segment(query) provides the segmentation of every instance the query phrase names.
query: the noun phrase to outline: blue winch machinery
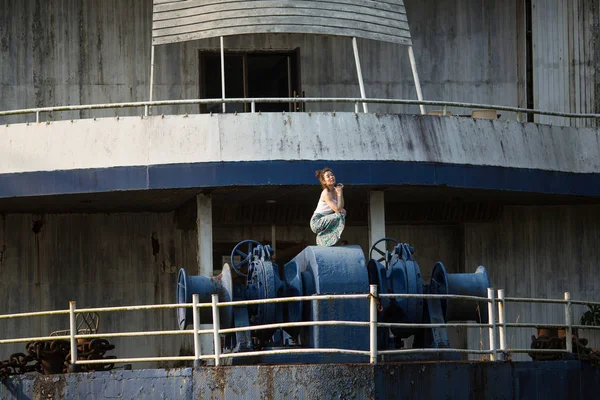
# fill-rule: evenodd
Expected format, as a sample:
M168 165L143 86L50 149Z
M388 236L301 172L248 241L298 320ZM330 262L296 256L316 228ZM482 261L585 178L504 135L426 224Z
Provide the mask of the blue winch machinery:
M177 300L179 304L192 302L192 294L198 294L201 303L210 303L212 294L217 294L221 302L332 294L368 294L370 284L377 284L379 293L406 294L450 294L486 297L490 284L488 274L482 265L473 273L448 274L441 262L436 263L432 271L430 285L424 285L419 266L413 257L414 250L410 245L386 238L375 243L369 253L370 261L366 263L362 249L358 246L321 247L309 246L289 262L282 266L272 261L273 249L250 239L236 244L231 254L231 263L223 266L222 273L215 277L189 276L183 268L179 272L177 286ZM262 329L225 334L222 352L250 352L259 350L297 348L369 350L369 335L368 326L310 325L291 328ZM362 299L305 301L219 307L221 329L304 321L369 321L369 302ZM390 323L440 323L456 321L480 321L487 324L487 302L414 298L380 298L378 321ZM450 346L446 328L378 328L378 350L406 348L406 339L413 337L412 348L446 348ZM234 358L234 364L309 362L313 363L360 362L365 358L351 354L322 353L312 355L284 354ZM177 310L179 327L183 330L192 323L192 309L182 308ZM200 323L212 323L210 308L200 308ZM419 359L446 359L454 357L442 352L423 355ZM385 360L407 359L409 357L389 356Z

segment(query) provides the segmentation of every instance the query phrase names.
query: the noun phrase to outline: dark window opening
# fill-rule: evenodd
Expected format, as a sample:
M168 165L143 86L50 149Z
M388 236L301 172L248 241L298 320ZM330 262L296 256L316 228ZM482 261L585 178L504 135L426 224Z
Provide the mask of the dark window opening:
M533 75L533 50L532 17L533 9L531 0L526 0L525 2L526 22L525 20L526 28L526 95L527 103L526 105L528 109L534 109L535 107ZM534 114L528 112L527 117L527 122L534 122Z
M276 52L232 53L225 53L225 98L291 98L299 95L299 82L298 51L284 53ZM222 97L221 68L220 52L208 51L200 51L200 98L208 98L213 99ZM255 103L256 112L271 112L292 111L296 110L297 105L293 103ZM225 112L251 112L251 103L227 103ZM201 105L201 112L222 112L222 104Z

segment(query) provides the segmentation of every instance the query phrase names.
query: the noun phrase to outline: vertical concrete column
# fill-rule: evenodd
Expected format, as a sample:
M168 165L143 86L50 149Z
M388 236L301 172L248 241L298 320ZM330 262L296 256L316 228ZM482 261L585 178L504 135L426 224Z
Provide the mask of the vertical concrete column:
M210 195L200 194L196 196L197 214L197 232L198 252L197 250L198 271L199 275L210 277L213 277L213 243L212 234L213 230L212 225L212 200Z
M369 250L376 241L385 237L385 216L384 195L384 191L371 191L369 194ZM383 246L380 250L385 251ZM383 243L380 245L384 246Z
M212 277L214 272L213 263L213 239L212 216L212 200L210 195L200 194L196 196L197 216L196 225L197 223L197 252L198 274L202 276ZM214 344L211 335L200 335L200 341L201 355L214 354ZM200 329L203 330L212 328L212 324L205 324L201 320Z

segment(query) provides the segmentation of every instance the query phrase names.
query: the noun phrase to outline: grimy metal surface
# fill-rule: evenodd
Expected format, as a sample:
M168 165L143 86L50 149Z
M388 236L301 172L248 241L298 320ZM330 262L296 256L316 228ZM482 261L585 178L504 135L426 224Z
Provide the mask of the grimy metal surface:
M372 366L363 364L272 366L221 367L215 368L122 371L44 376L21 376L8 379L0 384L0 398L8 399L50 398L54 399L109 398L144 399L398 399L577 399L596 398L600 387L600 369L575 361L500 363L414 363Z
M598 30L598 18L594 15L600 7L597 0L590 1L578 0L567 2L559 0L532 0L533 70L534 103L536 107L550 108L556 110L582 112L593 112L599 108L600 85L590 83L594 76L598 76L595 59L598 53L598 40L594 38ZM570 121L564 118L540 116L535 119L541 123L568 126L597 126L597 121Z
M153 41L154 45L233 35L265 33L299 33L356 37L409 45L411 44L410 32L403 0L382 1L378 0L272 0L268 1L256 0L153 0Z
M0 110L62 105L91 104L149 100L149 61L151 57L152 0L108 0L56 0L48 2L0 0L0 49ZM458 8L455 2L431 0L405 0L404 4L411 19L411 34L424 97L430 99L522 106L517 100L517 85L523 81L517 73L515 2L462 2ZM298 34L259 34L226 37L226 49L241 51L292 51L299 48L300 61L300 87L306 97L358 97L359 93L351 41L345 37ZM219 50L219 38L155 46L154 100L197 98L201 84L199 51ZM371 98L415 98L415 88L405 46L387 42L357 39L366 93ZM115 116L115 110L56 112L44 117L52 120ZM419 112L416 106L373 105L368 106L370 112ZM327 104L312 104L307 111L353 111L354 104ZM198 113L197 106L165 106L152 110L157 114ZM1 124L33 121L32 116L0 117ZM125 109L117 111L119 116L138 115L144 110ZM501 117L515 120L513 115L503 112ZM589 76L593 86L594 77Z

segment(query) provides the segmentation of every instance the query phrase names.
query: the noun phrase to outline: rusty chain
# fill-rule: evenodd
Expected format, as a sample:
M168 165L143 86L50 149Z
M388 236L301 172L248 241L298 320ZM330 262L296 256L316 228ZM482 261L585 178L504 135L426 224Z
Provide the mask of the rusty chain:
M584 338L578 338L577 336L573 335L572 339L573 347L572 353L577 359L587 361L595 365L600 365L600 352L595 349L586 347L588 343L588 340ZM531 348L535 350L550 350L554 349L559 350L566 350L566 337L555 337L542 335L538 337L533 335L532 338ZM559 352L553 353L542 353L530 352L529 354L533 361L546 361L562 359L564 354Z
M0 380L9 376L23 374L31 372L37 372L47 375L68 372L71 357L70 346L70 342L65 340L56 340L52 341L39 341L27 343L25 347L27 354L21 353L12 354L6 361L0 361ZM101 339L82 340L78 340L77 351L77 356L78 360L108 360L115 359L117 356L105 356L106 352L115 349L114 345L110 344L108 340L99 338ZM114 363L109 362L105 364L86 364L81 366L81 372L102 371L107 371L114 368Z

